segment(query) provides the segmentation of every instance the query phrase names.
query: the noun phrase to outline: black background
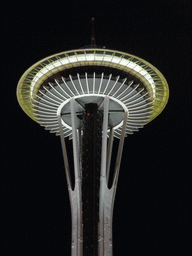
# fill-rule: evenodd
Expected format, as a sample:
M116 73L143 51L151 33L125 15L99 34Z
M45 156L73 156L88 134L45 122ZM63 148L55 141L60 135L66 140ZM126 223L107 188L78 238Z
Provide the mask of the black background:
M185 0L165 1L126 1L113 3L109 1L96 2L74 1L41 1L5 1L3 12L2 63L3 73L2 88L4 108L2 112L5 116L2 125L5 129L2 134L4 144L3 155L4 164L3 171L3 222L4 226L3 245L7 252L17 252L23 255L33 252L53 253L61 255L70 255L70 248L71 240L70 236L71 222L70 207L59 137L51 134L29 118L21 109L16 98L16 89L17 83L22 74L34 63L52 54L81 47L90 44L91 28L91 17L95 16L95 23L96 43L107 48L128 52L148 61L160 70L168 81L170 92L170 98L164 111L153 121L138 132L126 138L124 148L114 208L113 229L113 236L114 256L118 255L119 249L124 250L124 255L128 255L130 249L150 247L161 248L180 248L189 246L188 232L189 220L189 175L188 158L190 150L189 145L190 136L189 131L190 121L189 117L190 93L191 86L189 65L190 45L190 1ZM72 157L72 151L68 142L69 157Z

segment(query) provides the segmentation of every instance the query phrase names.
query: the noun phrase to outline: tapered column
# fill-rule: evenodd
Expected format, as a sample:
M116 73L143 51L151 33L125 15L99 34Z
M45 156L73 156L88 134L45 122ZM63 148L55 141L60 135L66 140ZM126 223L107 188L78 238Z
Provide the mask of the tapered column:
M73 200L72 205L72 217L74 220L72 219L72 232L74 233L74 237L72 233L72 239L78 240L74 244L75 249L73 253L73 246L72 249L72 256L82 256L83 254L83 235L82 214L82 187L81 189L82 180L79 161L79 153L80 155L79 148L79 142L78 137L79 139L78 133L76 117L75 106L76 103L74 98L71 98L70 102L71 114L72 129L73 141L73 154L74 162L75 178L75 182L74 197L71 199Z
M99 225L98 230L99 234L98 238L98 242L99 256L104 256L104 208L105 196L105 192L107 188L106 174L107 160L107 140L108 120L109 100L110 99L106 96L104 100L103 122L103 133L102 142L101 161L101 165L100 184L100 189L99 208Z
M63 155L68 187L70 199L72 220L72 240L71 244L72 248L72 256L112 256L113 252L112 245L112 226L113 210L116 190L125 135L128 113L125 111L117 155L113 180L112 182L112 186L109 190L108 185L114 131L111 126L108 139L109 96L105 96L103 103L103 110L101 111L97 105L90 103L85 108L84 117L82 117L82 127L77 127L77 116L75 110L76 101L72 98L70 101L71 117L73 140L74 169L75 173L75 186L73 191L71 187L71 180L64 137L63 134L61 117L58 112L58 117Z
M125 112L124 117L120 140L118 149L113 180L110 190L107 185L108 184L109 170L110 161L112 148L113 134L113 130L110 131L110 134L108 146L108 154L107 156L106 140L107 130L106 132L107 123L108 109L108 105L107 98L105 98L104 107L103 135L102 150L102 162L101 166L100 187L100 199L99 206L100 204L99 219L100 219L99 226L99 256L113 256L112 239L112 230L113 210L116 190L119 172L122 153L125 134L126 125L128 116L128 112Z
M71 230L71 255L74 256L83 256L83 236L82 213L82 206L81 183L81 176L79 160L79 136L76 124L75 101L74 99L71 99L70 105L71 109L72 133L73 131L73 148L74 160L75 182L75 186L73 191L71 181L69 165L67 155L67 153L65 141L63 133L62 124L60 113L58 113L58 119L60 131L60 136L64 162L66 175L69 194L71 210L72 227Z

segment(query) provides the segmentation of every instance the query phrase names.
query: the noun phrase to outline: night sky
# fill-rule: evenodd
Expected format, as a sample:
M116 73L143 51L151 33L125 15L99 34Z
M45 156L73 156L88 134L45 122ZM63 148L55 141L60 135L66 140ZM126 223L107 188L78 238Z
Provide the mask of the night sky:
M161 71L167 80L170 90L170 97L167 105L163 112L153 121L137 132L125 139L125 142L115 202L113 224L113 238L114 256L118 255L119 250L125 250L123 255L128 255L131 248L137 249L148 247L162 248L166 247L175 248L183 248L189 245L188 231L189 219L189 171L188 162L189 158L190 94L191 85L189 64L190 46L190 1L185 0L135 1L123 1L123 4L106 1L84 2L78 5L73 2L41 1L7 1L2 12L3 16L2 58L3 78L2 83L4 108L3 131L2 135L3 141L3 203L4 223L3 245L7 253L17 252L21 255L26 255L30 252L37 253L53 253L57 255L70 255L70 245L71 213L60 142L59 138L45 130L25 114L20 107L16 98L16 89L18 81L26 69L41 59L53 54L72 49L77 49L91 43L91 17L95 16L95 24L96 44L107 48L126 52L142 58L149 62ZM72 157L72 150L68 140L69 157ZM113 147L117 148L116 140Z

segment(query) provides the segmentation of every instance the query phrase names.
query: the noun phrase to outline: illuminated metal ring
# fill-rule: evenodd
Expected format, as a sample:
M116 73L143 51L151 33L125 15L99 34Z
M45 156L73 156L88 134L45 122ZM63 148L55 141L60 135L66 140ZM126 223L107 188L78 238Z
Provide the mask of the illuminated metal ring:
M144 125L152 120L161 113L167 103L169 95L168 85L164 77L159 70L144 60L135 56L122 52L105 49L89 48L63 52L46 58L38 62L29 68L23 75L19 81L17 88L17 96L19 103L22 108L31 118L39 123L47 129L59 135L59 126L57 116L57 111L60 106L65 104L71 97L81 99L86 96L94 96L98 98L108 95L112 102L116 102L123 106L122 108L127 108L129 115L126 128L126 134L131 134L136 131ZM70 74L66 77L62 76L58 77L59 74L67 70L78 69L82 69L86 66L103 67L103 71L99 75L97 72L87 73L86 71L83 73ZM72 139L72 132L70 126L63 121L63 131L65 137L70 136ZM121 133L121 126L117 124L114 134L115 137L119 138ZM117 76L113 75L113 70L123 72L124 76L119 75ZM104 73L107 68L110 72Z

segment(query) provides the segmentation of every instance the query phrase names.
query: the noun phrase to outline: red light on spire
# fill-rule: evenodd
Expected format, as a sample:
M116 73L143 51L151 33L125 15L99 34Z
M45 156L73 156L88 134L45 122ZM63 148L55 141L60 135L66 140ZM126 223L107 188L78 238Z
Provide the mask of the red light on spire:
M92 22L94 19L94 17L92 17Z

